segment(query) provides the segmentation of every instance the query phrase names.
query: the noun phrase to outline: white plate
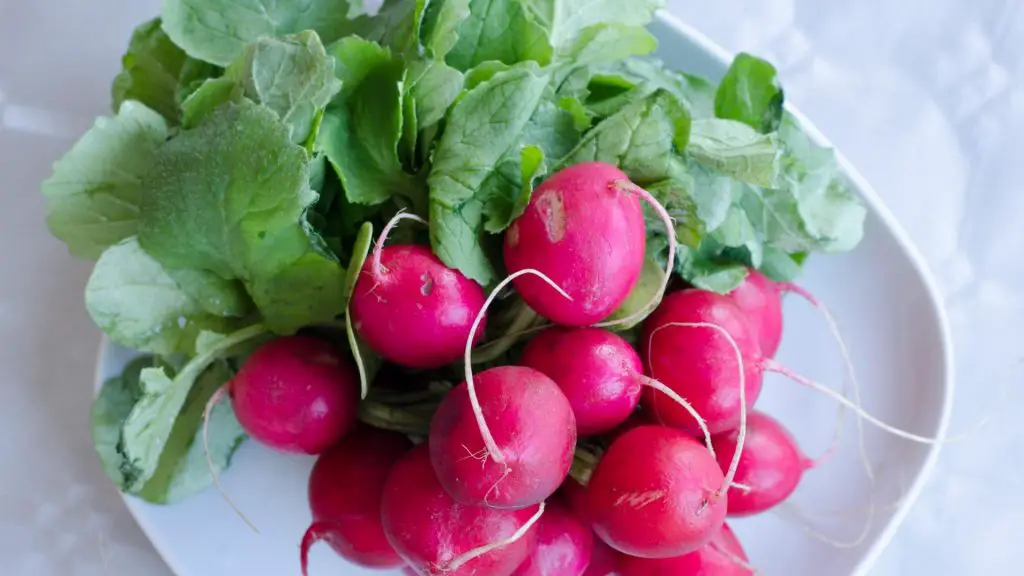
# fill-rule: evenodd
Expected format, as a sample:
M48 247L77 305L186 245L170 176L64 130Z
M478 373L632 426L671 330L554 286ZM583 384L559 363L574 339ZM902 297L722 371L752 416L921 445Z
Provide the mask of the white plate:
M952 353L946 318L925 264L873 190L840 155L841 166L870 209L864 242L849 254L812 257L801 283L830 305L848 340L863 388L865 407L878 417L901 428L928 436L945 435L953 394ZM869 428L866 443L877 473L873 487L862 470L852 421L848 421L840 451L825 467L809 472L791 501L805 511L817 531L839 541L861 540L857 546L838 547L818 540L800 524L776 514L731 522L754 564L768 574L779 576L865 574L895 532L933 467L939 447L907 442ZM236 574L298 574L298 542L309 520L305 489L313 458L277 454L250 441L239 450L232 467L223 477L224 486L263 532L253 534L212 489L171 507L152 506L129 496L126 500L129 508L170 567L181 576ZM788 297L785 306L786 331L778 359L803 374L835 385L843 375L839 357L821 318L801 301ZM759 407L780 418L795 434L809 455L817 454L828 444L837 415L832 402L775 376L767 378ZM659 56L673 67L716 78L723 73L731 56L695 31L663 13L651 28L660 40ZM312 574L356 575L382 573L347 566L322 545L312 554ZM133 353L104 343L97 366L97 383L118 372ZM829 145L816 129L791 108L817 142ZM878 511L868 512L873 501Z

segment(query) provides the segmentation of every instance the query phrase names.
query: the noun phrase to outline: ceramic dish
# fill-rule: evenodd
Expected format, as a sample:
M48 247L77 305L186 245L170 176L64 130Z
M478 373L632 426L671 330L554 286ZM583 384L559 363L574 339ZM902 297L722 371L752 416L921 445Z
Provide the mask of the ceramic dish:
M863 243L850 253L812 258L800 282L829 304L848 339L862 386L864 407L876 416L901 428L928 436L944 436L952 398L952 353L946 318L933 284L917 251L863 178L840 156L840 166L869 208ZM875 471L873 483L862 469L853 421L848 417L839 453L823 467L809 472L784 512L731 522L754 564L766 574L794 576L864 574L889 542L933 468L939 447L913 443L867 428L866 447ZM170 507L153 506L128 496L127 505L165 560L179 576L238 574L298 574L298 542L309 521L305 484L314 458L278 454L247 441L223 479L224 487L262 531L254 534L212 490ZM837 385L843 373L839 355L820 316L800 301L788 297L785 306L786 328L778 359L800 373ZM834 405L827 399L773 375L767 378L759 405L791 428L807 453L815 456L827 446L838 415ZM672 67L716 78L724 72L731 56L689 27L663 13L651 28L660 40L659 56ZM381 573L347 565L322 545L312 555L313 574L353 575ZM97 384L119 371L133 353L105 342L98 361ZM828 146L826 139L796 111L791 109L815 141ZM845 545L825 543L821 536Z

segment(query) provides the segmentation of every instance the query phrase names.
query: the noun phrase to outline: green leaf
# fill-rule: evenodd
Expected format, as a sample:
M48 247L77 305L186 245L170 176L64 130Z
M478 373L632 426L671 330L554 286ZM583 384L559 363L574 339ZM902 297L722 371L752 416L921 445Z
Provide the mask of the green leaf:
M701 216L698 203L694 199L692 190L694 186L693 179L681 174L675 177L660 181L646 188L663 206L675 222L675 234L678 241L687 246L694 247L699 246L701 239L707 231L707 226ZM664 225L653 209L645 204L645 218L648 230L660 235L664 234Z
M329 320L341 312L340 300L329 293L345 273L305 223L305 215L317 196L309 187L309 160L304 149L291 142L286 128L270 109L247 102L225 104L212 112L197 128L183 132L165 144L146 183L149 192L144 200L139 230L139 244L166 268L207 271L229 280L241 280L256 303L266 323L277 333L291 333L306 324Z
M195 129L183 132L165 144L145 181L148 193L143 200L138 242L149 253L168 268L198 268L245 281L270 275L290 265L308 250L309 241L301 223L304 210L315 201L315 195L308 187L308 159L304 150L290 142L286 129L269 109L246 102L230 103L216 109Z
M687 165L687 171L692 179L692 184L688 187L695 202L698 218L704 223L706 232L711 232L717 229L725 220L731 206L743 196L745 188L741 183L710 168L691 160Z
M126 487L126 479L122 470L124 463L118 448L121 435L121 427L141 394L139 383L139 372L145 368L155 366L158 360L150 356L141 356L134 359L124 367L120 375L106 380L92 404L90 421L93 443L105 475L122 490Z
M802 264L797 258L774 247L769 246L764 249L763 260L760 267L760 271L776 282L788 282L796 280L802 271Z
M615 114L605 119L587 133L577 147L561 162L564 166L586 161L601 161L619 166L636 184L645 185L665 179L672 175L676 150L682 150L686 145L690 132L690 119L687 111L674 96L662 89L645 98L631 103Z
M510 65L531 60L545 66L550 60L552 53L545 30L526 14L521 0L470 0L470 15L461 22L457 29L458 40L446 57L448 64L464 72L486 61L499 61Z
M267 331L262 325L253 325L233 333L202 353L195 356L175 375L169 374L165 367L144 368L140 373L141 393L122 425L117 450L122 458L121 472L124 478L123 490L134 493L141 492L151 479L158 478L157 474L166 458L165 453L172 454L166 449L180 446L181 433L193 438L195 432L181 432L179 417L187 406L194 406L196 402L189 402L190 398L195 398L193 391L199 378L212 364L235 346L261 336Z
M418 207L424 204L422 183L404 171L399 158L399 145L402 135L402 88L406 72L401 59L392 55L387 49L356 37L349 37L331 46L331 53L337 60L337 73L343 84L343 89L324 115L317 142L336 170L348 198L352 203L372 205L379 204L397 194L407 197Z
M346 335L360 376L361 392L361 398L366 398L370 384L383 361L364 343L357 336L352 321L351 314L346 313ZM361 226L352 250L352 257L349 263L349 270L343 288L344 305L347 311L359 276L363 271L366 260L373 243L373 226L369 221Z
M622 108L625 104L648 95L659 89L666 90L684 102L688 103L691 115L695 119L713 118L715 89L707 80L667 68L660 60L649 58L630 58L600 67L586 89L593 94L587 103L588 107L601 116L607 116Z
M554 57L556 65L568 66L570 69L596 66L619 61L630 57L651 54L657 47L657 40L651 33L641 26L630 25L619 23L602 23L584 29L572 44L566 45L557 52Z
M177 124L179 117L177 95L186 54L174 44L162 29L160 19L156 18L140 25L134 30L127 51L122 58L122 70L115 79L112 86L112 108L116 113L125 101L132 100L140 102L161 115L171 124Z
M247 46L241 57L228 68L225 75L241 85L247 97L273 110L290 129L292 142L302 143L307 140L316 117L340 89L340 82L334 75L334 61L326 52L316 32L306 31L295 35L289 35L279 38L263 38Z
M499 165L511 154L518 156L520 146L532 144L524 139L524 135L531 126L531 120L541 103L548 81L546 76L539 74L535 66L522 65L497 74L468 92L454 105L448 117L446 130L435 151L433 169L429 177L431 237L434 252L448 265L458 269L467 276L486 286L495 276L495 269L484 248L483 229L484 213L483 198L478 195L485 182L491 178Z
M427 5L423 18L420 34L422 44L434 59L441 60L451 51L458 41L458 27L470 14L470 0L431 0Z
M735 179L760 186L771 187L777 183L781 150L776 136L759 134L748 126L737 121L713 119L711 120L697 120L693 122L688 152L695 160Z
M181 106L182 110L182 118L181 123L183 128L190 129L200 124L204 118L220 106L229 102L239 103L244 96L243 88L231 78L221 77L204 81L201 85L184 100Z
M388 48L398 54L414 56L420 52L421 29L428 0L385 0L375 16L364 16L355 20L350 28L350 33Z
M220 317L209 312L203 302L211 303L224 302L228 311L241 311L231 308L239 298L234 286L227 284L218 285L208 282L197 288L206 297L202 301L187 292L153 259L140 248L134 236L105 251L97 263L85 289L86 308L96 325L116 342L129 348L161 355L169 355L175 352L190 352L199 329L227 329L227 323Z
M115 118L100 117L94 125L54 166L52 176L41 185L48 204L47 223L52 234L67 244L71 254L95 260L108 247L137 233L139 206L145 188L142 181L149 172L168 132L165 119L139 102L124 102Z
M574 42L585 28L602 23L615 23L632 26L644 26L653 19L654 12L664 6L664 0L637 0L630 2L619 0L522 0L531 16L538 22L547 33L552 47L558 49Z
M679 260L676 268L682 277L694 286L703 289L723 294L728 292L740 285L745 278L748 270L747 266L738 262L724 262L711 257L702 250L682 249L679 254Z
M736 56L718 87L715 97L715 115L720 118L739 121L762 133L775 132L779 127L782 119L784 102L784 94L779 82L775 67L766 61L746 53L741 53Z
M169 438L160 457L156 471L138 493L139 497L149 502L159 504L173 504L200 492L213 484L213 478L207 461L202 439L202 418L206 404L215 392L228 381L232 375L225 362L215 362L198 378L174 424ZM212 408L207 426L210 461L215 472L220 473L227 469L236 450L245 440L247 436L235 416L230 402L225 399Z
M430 144L429 137L425 135L426 142L420 142L419 134L436 128L463 89L464 78L461 72L440 61L434 60L417 60L410 63L403 89L402 102L403 120L403 135L400 149L406 150L406 163L416 170L426 163Z
M737 248L745 250L743 258L737 258L752 267L758 268L762 265L763 247L756 230L743 209L735 205L728 212L725 219L715 232L715 239L727 248Z
M237 59L249 44L262 38L294 34L307 30L314 30L327 45L353 31L350 13L355 5L347 0L294 0L286 2L275 0L165 0L162 9L163 28L174 42L193 57L221 66L227 66Z

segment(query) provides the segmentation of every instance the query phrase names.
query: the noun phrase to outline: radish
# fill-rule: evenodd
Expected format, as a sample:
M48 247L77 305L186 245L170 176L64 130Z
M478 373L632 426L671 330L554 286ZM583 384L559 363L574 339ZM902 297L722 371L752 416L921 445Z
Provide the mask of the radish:
M337 351L327 341L305 336L290 336L274 339L262 345L248 357L234 378L226 385L236 417L245 431L262 444L281 451L308 454L319 454L339 441L356 423L359 388L358 377L346 357ZM216 404L224 387L209 401L208 408Z
M474 319L483 306L484 294L481 287L458 271L447 267L427 246L415 245L384 246L388 234L401 219L423 220L415 216L401 212L389 222L381 234L370 257L358 277L349 307L355 331L366 345L383 358L405 367L423 369L438 368L459 360Z
M575 416L579 435L586 436L611 432L634 415L639 402L642 387L646 385L669 396L698 423L702 422L700 415L684 400L663 384L644 375L641 358L630 344L620 336L599 328L570 328L554 327L546 330L530 341L524 350L521 361L526 366L539 370L553 379L569 400ZM702 428L706 438L708 430Z
M563 483L559 489L558 494L568 506L575 516L588 525L590 524L589 515L587 511L587 502L586 487L570 475Z
M774 357L781 341L783 328L782 303L780 291L777 284L756 269L749 269L746 277L740 285L727 294L747 316L752 321L760 346L763 357Z
M576 436L576 426L571 406L565 396L550 378L531 368L503 365L475 375L475 387L481 414L489 422L497 452L488 447L482 436L466 381L445 395L433 418L430 429L430 446L431 458L440 483L460 503L514 509L532 506L544 500L554 492L566 477L572 463Z
M380 509L384 483L394 463L413 446L405 435L361 425L340 443L320 456L313 467L308 484L308 499L313 521L304 535L301 546L301 563L303 575L307 574L309 549L318 541L324 540L340 555L347 560L362 566L374 568L387 568L403 566L404 562L387 541L381 523Z
M573 326L591 325L605 319L621 305L639 279L645 257L646 229L640 198L651 202L670 226L667 213L648 193L631 183L626 175L614 166L599 162L587 162L569 166L552 175L535 190L523 214L513 221L504 235L503 252L505 264L510 273L528 269L537 270L551 279L569 295L571 302L553 296L549 288L535 278L523 278L516 281L516 289L529 306L542 316L558 324ZM615 322L625 324L632 321L632 317ZM653 300L660 299L663 287Z
M392 469L385 483L381 507L382 521L385 535L398 554L418 573L434 576L509 576L527 557L537 541L536 522L543 516L544 504L518 510L505 510L460 504L450 497L438 481L432 469L429 446L422 443L398 461Z
M727 504L725 488L732 479L723 473L715 460L703 445L681 431L661 426L641 426L628 431L611 444L593 471L586 489L588 510L595 533L613 548L623 553L644 558L670 558L691 552L706 544L720 528L726 516Z
M728 525L724 523L708 544L693 552L675 558L659 559L647 559L623 556L618 560L618 566L622 576L751 576L755 573L740 543Z
M797 487L805 470L812 467L813 463L802 454L793 436L775 419L762 412L752 411L748 416L744 449L737 468L735 481L745 486L744 490L730 488L728 495L728 515L733 516L745 516L763 512L777 505L790 496ZM737 448L738 431L731 431L713 437L713 443L717 452L720 467L725 471L731 465L731 458Z
M760 363L762 359L760 348L753 326L741 309L728 297L704 290L686 289L668 294L653 314L644 321L641 350L649 374L689 401L704 420L712 435L740 427L741 408L750 410L760 393L762 379ZM643 405L658 422L684 430L694 435L702 433L698 421L675 402L667 402L662 392L650 389L644 391ZM742 390L738 378L744 382ZM741 392L746 401L741 403Z
M557 500L551 500L547 504L544 514L538 523L537 532L537 544L524 563L514 572L514 576L581 576L589 565L593 547L593 534L589 527L575 517L565 504Z

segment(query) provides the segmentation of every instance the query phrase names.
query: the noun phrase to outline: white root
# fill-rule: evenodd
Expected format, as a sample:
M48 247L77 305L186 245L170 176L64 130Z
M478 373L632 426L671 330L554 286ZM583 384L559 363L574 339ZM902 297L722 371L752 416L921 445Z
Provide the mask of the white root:
M439 575L446 574L453 572L473 560L495 550L514 543L524 537L531 528L539 521L543 514L545 509L545 503L541 502L536 513L509 538L488 544L463 553L436 571L432 570L431 573Z
M424 219L414 214L404 212L404 210L400 210L389 221L383 229L376 242L371 259L371 269L375 278L379 278L383 272L381 260L381 254L384 246L391 231L403 220L412 220L420 223L426 225L427 223Z
M738 469L747 433L747 414L745 384L745 370L743 354L734 338L720 325L708 322L671 322L659 326L650 334L647 348L651 350L654 336L663 329L671 327L704 328L717 331L726 339L735 352L739 374L740 420L736 444L736 448L722 485L716 495L719 497L723 496L732 484Z
M639 310L622 319L598 323L593 326L605 328L623 325L628 325L646 316L662 299L668 287L674 268L678 242L676 237L674 223L664 206L647 191L631 182L625 181L620 181L616 183L620 190L638 195L655 209L666 228L666 233L669 244L669 252L667 260L665 273L658 291L652 296L651 300Z
M821 314L825 320L831 334L839 348L846 371L846 375L841 388L845 396L848 382L852 388L853 399L858 405L862 404L860 387L849 350L839 328L838 323L827 307L815 296L809 291L791 282L776 284L780 290L798 295L805 300ZM841 433L845 423L846 405L840 405L840 410L837 425L830 445L824 454L813 461L812 468L822 465L837 451ZM861 459L867 476L874 483L874 473L867 450L863 420L857 419L858 441Z
M705 421L692 405L673 390L663 383L655 379L639 374L639 377L642 384L660 392L664 394L686 410L696 421L705 439L706 446L713 458L717 458L712 442L711 435Z
M558 292L562 296L571 301L571 297L551 279L543 273L533 269L522 269L505 278L490 294L475 318L465 344L464 355L465 379L472 409L486 449L490 457L499 463L504 464L505 459L492 434L485 420L479 400L476 392L472 366L472 351L474 339L487 310L501 291L513 281L518 278L527 274L537 276Z
M714 542L711 542L707 545L717 553L723 556L741 568L746 570L755 576L762 574L757 568L742 558L725 549Z
M220 402L227 390L227 383L219 388L209 399L204 409L202 431L202 439L205 459L215 487L218 492L223 499L233 510L255 533L259 534L260 532L253 522L236 506L221 485L219 480L219 476L213 463L211 454L209 448L209 421L213 408Z

